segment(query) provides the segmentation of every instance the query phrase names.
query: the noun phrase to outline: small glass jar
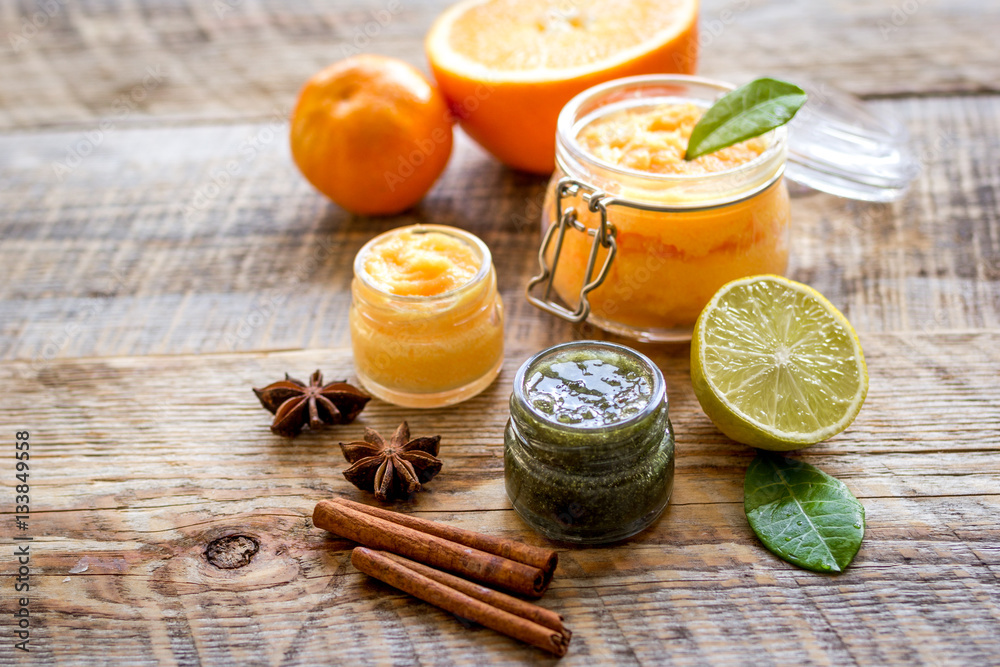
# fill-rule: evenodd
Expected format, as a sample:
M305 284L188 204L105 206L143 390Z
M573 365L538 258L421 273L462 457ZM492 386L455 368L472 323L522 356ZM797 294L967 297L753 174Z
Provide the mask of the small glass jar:
M538 353L523 364L516 375L505 434L505 486L514 509L533 528L551 539L583 544L604 543L626 539L650 525L666 507L672 490L674 471L674 438L662 373L647 357L629 348L607 342L579 341L558 345Z
M369 241L355 257L349 320L356 373L368 392L381 399L403 407L432 408L453 404L468 399L485 389L498 375L503 359L503 306L489 249L478 237L459 229L438 225L416 225L392 230ZM471 249L478 262L475 274L463 284L436 294L396 294L370 275L366 267L369 257L386 243L423 234L444 234Z
M781 274L786 270L789 248L790 202L782 177L786 160L786 130L782 126L762 136L765 146L757 157L721 171L702 174L661 174L623 167L598 160L578 139L580 132L592 122L625 109L654 109L661 105L694 104L705 108L734 87L727 84L684 75L657 75L624 78L594 87L577 96L563 108L558 124L555 173L551 179L543 211L542 228L546 234L540 254L543 270L528 286L529 302L572 321L587 320L603 329L639 340L660 341L689 339L698 315L711 296L725 283L744 276L765 273Z

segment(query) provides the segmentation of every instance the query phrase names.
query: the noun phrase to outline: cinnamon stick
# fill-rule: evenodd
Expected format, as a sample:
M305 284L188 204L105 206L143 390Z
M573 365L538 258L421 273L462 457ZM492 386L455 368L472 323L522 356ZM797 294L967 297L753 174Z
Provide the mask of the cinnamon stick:
M542 569L467 546L359 511L340 503L324 500L316 505L313 516L314 525L366 546L395 553L452 573L529 597L541 597L550 582Z
M491 605L413 570L384 553L363 547L356 547L352 553L352 564L359 570L411 595L459 616L548 651L562 657L568 649L569 634L558 631Z
M557 613L526 601L516 598L411 560L388 552L378 552L387 558L406 568L492 606L561 633L565 634L567 643L572 633L563 626L563 617Z
M343 498L336 498L331 501L361 512L460 544L539 568L545 573L546 581L550 581L557 566L558 555L556 551L479 533L420 518L359 503Z

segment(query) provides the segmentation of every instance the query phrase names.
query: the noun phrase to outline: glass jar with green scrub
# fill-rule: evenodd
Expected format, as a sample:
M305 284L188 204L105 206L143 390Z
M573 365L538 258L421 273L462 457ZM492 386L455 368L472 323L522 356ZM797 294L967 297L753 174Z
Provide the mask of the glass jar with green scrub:
M505 488L515 510L532 527L551 539L586 544L612 542L630 537L650 525L666 506L672 490L674 469L674 440L663 375L650 359L630 348L606 342L580 341L558 345L538 353L521 366L515 379L505 437Z

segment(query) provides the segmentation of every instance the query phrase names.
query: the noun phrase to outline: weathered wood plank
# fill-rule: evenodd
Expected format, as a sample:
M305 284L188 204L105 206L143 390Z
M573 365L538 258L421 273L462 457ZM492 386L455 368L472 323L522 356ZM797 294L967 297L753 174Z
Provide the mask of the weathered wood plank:
M34 555L39 619L38 657L69 663L186 664L236 662L298 665L337 660L462 663L485 652L493 661L536 661L536 651L483 629L466 630L453 618L363 577L348 565L349 544L311 528L309 517L315 501L338 494L367 499L344 480L337 440L355 437L365 424L384 429L406 417L414 432L441 433L445 468L426 490L398 508L468 528L544 544L509 508L502 483L502 439L506 397L516 367L539 342L514 341L501 377L483 395L450 410L408 411L374 401L355 424L306 434L291 442L268 434L268 417L248 390L289 370L302 374L319 365L330 376L351 374L350 352L345 348L276 353L54 360L39 370L27 362L0 363L0 385L18 388L6 396L0 431L31 430ZM636 538L616 547L585 549L560 546L560 570L543 604L564 614L575 635L567 665L604 660L627 665L669 659L680 664L741 662L752 645L766 662L987 663L1000 652L1000 532L995 517L1000 508L1000 399L995 380L1000 364L1000 333L863 334L872 382L866 407L848 432L797 455L843 479L868 509L867 538L855 562L843 576L827 577L798 570L773 557L757 543L742 514L742 475L753 452L722 437L701 413L690 389L686 346L643 346L666 374L678 444L677 484L671 506L659 522ZM233 533L257 538L260 550L245 568L219 570L204 559L208 542ZM107 646L99 655L79 651L96 640Z
M995 512L999 505L995 497L957 506L940 499L925 499L910 509L891 499L865 499L871 522L868 538L854 566L838 578L800 572L774 559L753 540L738 505L672 507L662 520L624 549L563 549L557 578L542 603L564 615L575 634L568 665L600 659L629 663L654 661L667 652L679 664L737 661L747 645L759 646L764 660L789 661L932 664L986 661L997 651L998 604ZM110 658L133 664L215 662L231 662L251 653L286 658L288 664L312 664L323 658L353 661L360 655L395 655L413 650L421 660L432 654L437 663L463 663L470 652L484 653L492 660L538 660L542 655L483 629L467 630L455 619L360 575L348 565L349 543L327 538L308 526L307 517L245 512L184 528L94 544L74 539L36 543L37 564L45 571L39 589L54 591L59 600L41 599L39 616L45 620L41 655L66 647L87 645L87 637L115 638L97 664ZM993 555L978 553L976 543L908 525L899 537L878 528L884 518L914 510L943 522L990 524L975 531L983 546L993 543ZM215 571L204 561L204 544L213 537L236 532L260 538L261 549L247 568ZM492 531L496 522L466 513L446 521ZM696 533L692 528L709 523L721 529ZM71 512L64 523L89 519ZM104 512L104 523L124 522ZM499 523L517 521L505 513ZM89 664L78 653L75 664Z
M377 219L352 217L312 190L291 164L286 143L287 125L270 124L114 130L75 168L56 174L53 164L66 162L66 151L87 138L77 131L0 135L0 276L0 358L45 361L69 357L335 347L347 344L346 315L353 254L373 235L400 224L427 222L457 225L482 236L492 249L509 315L508 338L527 342L570 338L574 330L526 305L521 291L536 267L537 224L545 180L506 171L461 135L446 175L421 205L400 217ZM1000 172L994 156L1000 148L1000 96L882 101L877 106L900 115L910 126L926 168L908 197L893 205L862 204L818 194L795 199L792 276L813 284L844 311L860 331L934 331L996 329L1000 322L1000 210L994 203ZM238 168L232 177L225 170L233 159ZM598 335L585 327L580 335Z
M33 662L48 664L304 664L540 662L540 653L485 629L474 628L359 574L348 564L349 544L310 527L313 503L336 493L366 499L345 481L337 440L356 437L365 423L386 430L406 417L415 431L442 433L445 471L401 510L475 529L543 544L509 509L502 482L502 435L510 383L519 362L545 345L602 333L557 322L526 305L520 292L533 267L543 180L506 171L461 136L449 171L424 203L404 216L377 220L349 216L311 190L288 160L285 117L303 79L343 54L359 28L388 3L119 0L97 3L0 3L0 274L0 430L32 432ZM1000 654L1000 392L1000 227L996 193L1000 187L1000 79L994 44L1000 9L974 0L892 3L705 0L702 73L736 81L764 72L824 79L869 97L910 124L925 170L909 197L891 207L856 204L819 194L796 198L792 276L810 282L843 308L861 333L872 377L868 403L848 432L797 455L844 480L868 508L868 536L851 569L836 578L814 575L781 562L758 544L742 515L742 475L753 453L720 435L699 409L688 380L687 345L641 346L665 371L678 440L677 483L670 508L656 525L623 545L585 550L560 545L561 569L542 603L563 613L575 635L567 664L712 663L994 664ZM494 252L507 309L507 359L500 380L479 397L453 409L417 413L374 402L357 423L288 441L272 436L250 389L290 372L352 375L345 322L352 256L365 240L387 228L420 221L458 225L483 237ZM408 0L363 48L423 64L421 38L443 1ZM219 570L204 555L212 539L237 534L253 536L260 549L245 568ZM22 27L25 16L41 22L36 33ZM0 507L8 537L11 507Z
M95 125L100 118L113 118L118 123L144 118L256 120L290 107L303 81L324 65L358 51L386 53L424 67L422 36L449 0L360 0L329 2L285 2L126 0L99 3L33 2L5 2L0 12L0 81L17 83L0 88L0 129L41 127L70 124ZM834 3L778 0L704 0L702 7L702 73L740 81L764 73L826 78L856 93L874 96L937 93L997 92L1000 79L994 35L1000 16L997 5L976 0L917 0L889 3L843 0Z

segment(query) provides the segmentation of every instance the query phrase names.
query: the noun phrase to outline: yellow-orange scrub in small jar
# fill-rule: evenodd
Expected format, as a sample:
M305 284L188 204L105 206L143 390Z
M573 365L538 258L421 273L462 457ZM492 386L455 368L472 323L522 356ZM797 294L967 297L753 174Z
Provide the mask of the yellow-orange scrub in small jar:
M603 329L641 340L672 340L688 338L703 307L720 287L735 278L762 273L783 274L788 260L790 201L782 178L786 156L786 129L782 128L690 161L683 159L693 127L715 99L733 87L695 77L658 75L626 78L597 86L579 95L564 108L559 121L555 173L550 184L543 215L543 230L564 220L562 236L552 235L545 254L554 291L569 308L553 310L567 317L573 312ZM585 283L591 283L586 302L580 300Z
M463 230L439 225L416 225L394 229L369 241L355 257L350 329L357 375L366 388L378 398L405 407L433 408L460 402L484 390L498 374L503 360L503 308L489 249L479 238Z

